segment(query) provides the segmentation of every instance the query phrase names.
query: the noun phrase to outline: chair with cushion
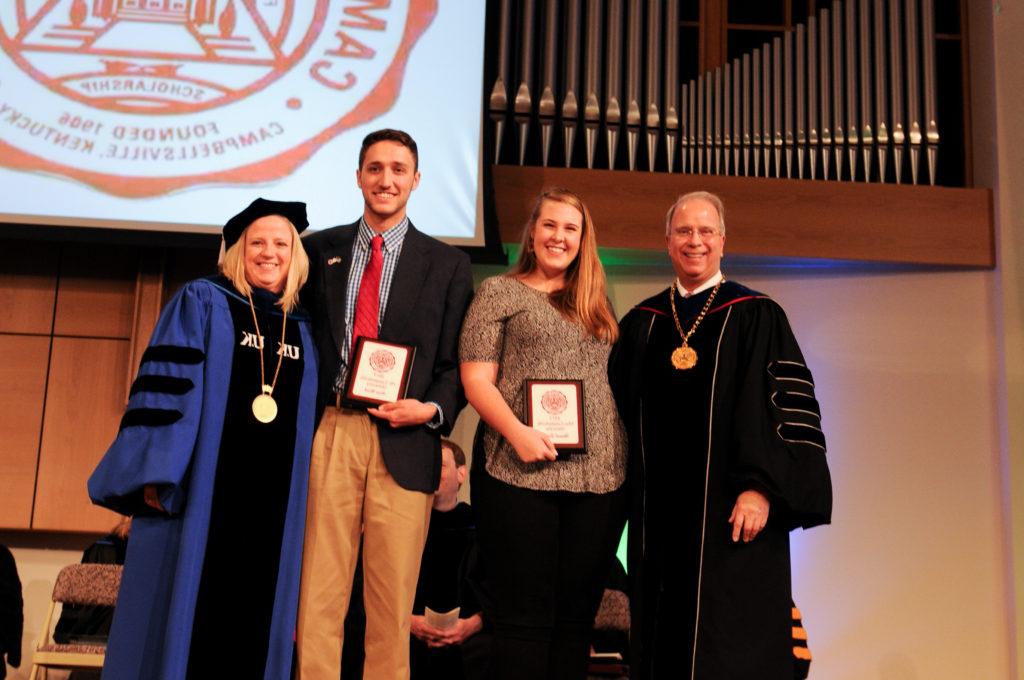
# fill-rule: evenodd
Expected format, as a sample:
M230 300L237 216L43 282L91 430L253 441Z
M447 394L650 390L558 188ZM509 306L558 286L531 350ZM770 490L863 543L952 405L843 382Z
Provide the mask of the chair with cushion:
M30 680L36 680L41 668L45 677L47 668L74 669L97 669L103 666L106 648L106 644L59 644L54 641L52 635L54 613L58 604L115 606L123 569L120 565L100 564L73 564L63 568L59 573L54 586L51 603L33 655Z
M628 638L630 623L629 598L624 592L613 589L605 589L594 623L594 651L591 655L588 667L588 678L602 678L629 679L629 661L623 657L628 648Z

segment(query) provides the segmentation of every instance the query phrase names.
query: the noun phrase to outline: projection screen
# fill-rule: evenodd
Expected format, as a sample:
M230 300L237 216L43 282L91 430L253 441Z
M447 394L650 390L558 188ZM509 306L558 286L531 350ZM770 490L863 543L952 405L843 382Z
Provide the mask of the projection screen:
M306 201L314 229L349 222L360 215L363 201L355 183L358 150L364 134L382 127L402 128L418 139L422 180L409 205L409 215L421 230L459 245L483 245L479 182L485 1L465 0L6 0L0 4L0 222L15 224L128 228L138 230L213 231L255 197Z

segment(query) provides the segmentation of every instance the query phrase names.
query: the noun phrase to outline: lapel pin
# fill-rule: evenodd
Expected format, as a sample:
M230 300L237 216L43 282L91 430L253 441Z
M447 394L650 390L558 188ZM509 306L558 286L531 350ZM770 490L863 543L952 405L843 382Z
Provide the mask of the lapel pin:
M326 261L328 266L339 264L342 260L343 259L339 256L335 256L330 258Z

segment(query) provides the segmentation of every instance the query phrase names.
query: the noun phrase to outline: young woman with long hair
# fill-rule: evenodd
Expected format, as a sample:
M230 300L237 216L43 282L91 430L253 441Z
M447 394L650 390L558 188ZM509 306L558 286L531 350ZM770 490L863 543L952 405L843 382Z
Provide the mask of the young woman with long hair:
M585 678L591 629L623 521L622 485L626 474L626 440L607 380L607 359L619 331L607 296L604 272L598 256L594 222L580 197L564 188L542 192L525 227L518 261L509 273L483 281L463 324L460 347L461 377L468 399L482 417L474 448L471 493L476 514L486 593L484 617L495 630L490 678ZM580 380L585 450L559 449L550 435L527 424L525 381L532 379L551 381Z

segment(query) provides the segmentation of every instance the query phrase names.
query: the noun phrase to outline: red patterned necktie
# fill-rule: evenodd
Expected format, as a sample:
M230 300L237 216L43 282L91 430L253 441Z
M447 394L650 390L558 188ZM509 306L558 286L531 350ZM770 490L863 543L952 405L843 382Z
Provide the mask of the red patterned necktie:
M370 338L377 338L379 318L379 291L383 260L382 251L383 237L377 234L371 241L371 253L362 277L358 293L352 337L353 345L353 360L355 344L359 336L364 336Z

